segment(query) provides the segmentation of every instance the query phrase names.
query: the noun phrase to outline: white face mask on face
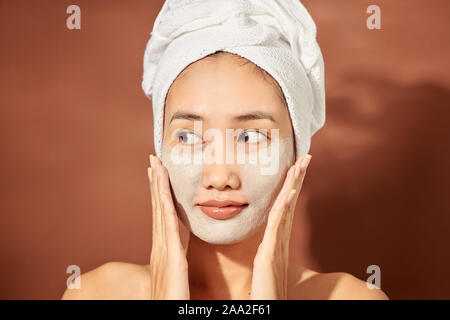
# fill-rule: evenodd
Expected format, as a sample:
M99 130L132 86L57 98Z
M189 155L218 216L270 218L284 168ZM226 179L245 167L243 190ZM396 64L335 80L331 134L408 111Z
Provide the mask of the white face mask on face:
M235 243L249 237L261 227L266 221L272 205L276 198L284 182L287 170L293 163L294 148L293 136L279 140L277 145L271 144L254 152L258 153L257 159L261 159L258 154L262 152L271 157L264 156L268 161L259 161L255 164L246 162L239 165L240 173L240 180L244 195L248 201L249 205L234 217L226 220L218 220L210 217L203 213L198 206L194 205L194 198L197 191L202 185L203 166L201 162L197 163L193 162L180 164L181 160L173 157L172 148L164 142L162 150L162 163L167 168L171 185L175 196L174 201L178 214L183 223L189 228L194 235L206 242L214 244L226 244Z

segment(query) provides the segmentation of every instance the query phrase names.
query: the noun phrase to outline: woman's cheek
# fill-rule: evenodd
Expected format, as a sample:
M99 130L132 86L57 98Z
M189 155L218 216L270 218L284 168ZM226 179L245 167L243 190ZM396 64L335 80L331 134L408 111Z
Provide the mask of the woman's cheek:
M181 154L169 145L164 143L162 150L162 162L168 171L171 186L173 190L174 199L174 203L177 209L177 213L183 222L187 227L189 226L187 214L189 214L193 207L193 201L196 193L201 184L203 165L195 158L190 158L188 153Z
M248 199L251 205L258 214L267 217L270 211L271 207L277 196L284 182L286 174L289 168L293 164L294 154L294 150L293 139L290 135L289 137L279 140L278 146L270 145L267 150L259 150L260 153L264 153L261 158L271 159L258 164L245 164L241 165L241 177L244 194Z
M162 159L163 165L167 168L174 195L174 202L181 221L199 238L207 242L217 244L226 244L238 242L248 237L266 222L272 205L278 194L284 182L284 178L288 169L292 165L294 152L293 138L289 137L280 140L278 145L269 145L267 150L261 150L257 152L267 152L263 155L256 155L262 160L255 164L251 163L239 164L240 172L239 174L244 195L250 204L239 214L227 220L216 220L205 215L198 207L194 206L194 197L201 186L203 167L201 161L191 161L187 158L183 160L169 145L163 145L163 154Z

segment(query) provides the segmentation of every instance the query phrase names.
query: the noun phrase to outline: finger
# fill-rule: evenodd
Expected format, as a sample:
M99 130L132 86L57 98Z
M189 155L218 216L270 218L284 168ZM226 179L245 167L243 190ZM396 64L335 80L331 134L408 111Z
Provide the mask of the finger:
M174 245L176 246L181 245L179 234L178 223L177 219L178 219L174 205L170 188L169 178L167 170L163 165L159 158L155 158L156 163L158 168L158 188L160 201L161 205L162 219L162 224L165 237L166 244L168 247Z
M305 157L306 156L301 156L290 169L282 189L270 213L266 229L267 238L275 239L278 234L283 234L288 237L290 234L293 218L296 200L298 195L299 188L298 187L298 181L301 177L301 164Z
M263 241L267 241L274 244L276 238L279 233L282 216L284 209L284 205L286 202L286 198L289 194L285 191L292 182L294 172L293 167L288 171L288 173L285 181L285 185L282 189L277 198L269 214L269 215L264 235Z
M163 241L165 240L164 236L163 223L161 203L159 192L158 183L159 178L158 175L158 168L156 160L156 157L152 155L151 157L152 171L152 184L153 192L155 203L156 210L155 211L156 214L155 219L155 226L157 229L157 233L158 237L157 241Z
M292 224L293 219L295 212L296 204L299 196L302 189L303 183L306 173L307 168L311 159L311 155L308 154L304 156L301 162L298 166L295 171L295 178L294 189L291 189L287 198L286 199L284 216L282 220L284 224L284 228L290 228Z
M283 202L286 195L286 194L291 187L293 183L293 175L295 171L295 167L293 165L288 171L285 180L281 189L272 207L271 214L279 209Z
M152 240L154 244L156 240L159 236L158 231L159 233L159 228L157 214L158 214L157 210L158 210L156 202L156 197L154 183L155 179L154 177L155 173L155 169L153 168L152 170L153 164L152 155L149 156L150 167L148 171L149 175L150 187L151 196L152 208Z
M294 165L289 169L288 173L282 188L273 206L269 216L270 219L270 223L279 223L282 218L281 216L283 215L285 210L287 198L291 190L295 188L296 184L296 178L295 180L297 170L300 166L301 161L303 157L296 161Z
M152 213L152 225L154 229L156 222L155 224L154 222L156 219L156 204L154 191L153 182L153 178L154 170L152 170L152 155L149 155L149 159L150 167L149 166L148 171L150 190L151 195ZM155 231L153 228L152 230Z
M312 157L312 156L308 154L306 155L305 155L300 165L300 166L296 172L296 176L295 189L296 191L293 197L289 200L293 205L294 209L295 208L295 204L301 191L306 173L307 169Z
M154 156L154 160L155 166L157 169L157 192L158 190L157 197L160 208L160 216L161 230L163 237L162 237L164 242L167 247L168 244L167 230L166 227L167 221L166 214L165 205L163 201L164 197L163 198L162 177L162 165L158 157Z
M290 173L290 177L287 178L280 193L284 193L280 201L279 205L281 206L284 204L282 200L286 201L286 198L290 191L296 187L296 179L298 176L298 170L302 161L304 157L300 157L294 164L290 169L292 172Z
M167 169L160 162L160 190L164 213L163 217L165 220L165 228L169 242L169 245L175 245L175 248L180 249L184 249L183 243L180 232L180 224L181 222L178 217L175 207L170 187L169 177Z
M155 223L156 217L155 219L156 214L155 210L155 203L152 185L152 170L150 166L148 169L149 187L151 198L152 216L152 235L154 236L156 232L155 231Z
M161 197L164 201L164 208L165 210L164 215L167 223L166 226L167 227L174 230L178 232L177 216L175 207L170 188L169 178L168 173L166 168L161 164L160 169L160 189Z

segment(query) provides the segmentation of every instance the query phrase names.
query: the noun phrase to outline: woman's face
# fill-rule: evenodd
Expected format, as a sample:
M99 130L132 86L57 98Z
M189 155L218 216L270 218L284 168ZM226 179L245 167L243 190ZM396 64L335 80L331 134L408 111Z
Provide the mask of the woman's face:
M229 54L222 54L214 58L208 57L195 62L185 69L173 83L168 93L165 107L162 161L168 172L179 217L192 233L204 241L217 244L234 243L249 237L265 225L269 211L284 181L285 174L294 161L294 144L291 122L281 89L269 75L264 76L252 63L243 64L242 58Z

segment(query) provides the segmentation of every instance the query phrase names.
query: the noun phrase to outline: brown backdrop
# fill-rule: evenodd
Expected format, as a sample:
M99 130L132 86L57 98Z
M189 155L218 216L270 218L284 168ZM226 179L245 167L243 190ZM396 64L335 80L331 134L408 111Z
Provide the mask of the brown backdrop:
M153 152L151 104L141 91L142 57L153 23L163 1L75 1L81 7L82 29L70 31L66 27L66 9L73 1L37 1L9 0L0 2L0 88L1 124L0 299L59 299L65 288L67 265L76 264L85 272L107 261L126 261L143 264L148 263L151 244L151 217L147 177L148 153ZM381 286L391 298L450 298L450 207L448 196L450 190L449 141L450 92L448 18L450 2L446 0L419 1L304 0L318 26L318 35L326 63L327 124L313 139L311 153L313 158L295 220L292 254L306 265L323 272L346 271L366 280L366 267L374 263L381 267ZM368 4L378 4L382 11L382 30L370 31L365 26Z

